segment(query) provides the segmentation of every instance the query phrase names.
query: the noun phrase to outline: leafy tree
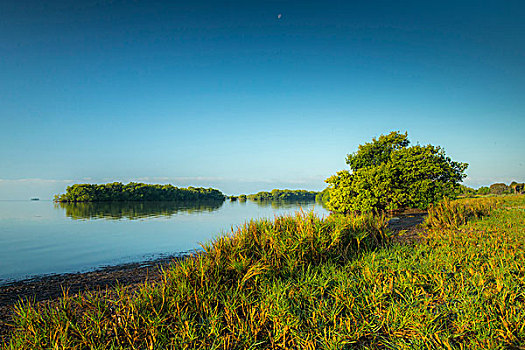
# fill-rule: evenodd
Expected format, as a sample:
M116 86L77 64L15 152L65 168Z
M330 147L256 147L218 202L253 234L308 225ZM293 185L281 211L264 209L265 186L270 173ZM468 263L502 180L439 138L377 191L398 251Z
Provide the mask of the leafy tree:
M498 194L496 195L503 194L507 194L512 192L510 191L512 191L510 187L503 183L495 183L491 185L490 184L489 190L490 188L490 194Z
M459 187L458 194L465 195L472 195L476 194L476 190L467 186L463 185L460 185Z
M481 195L487 195L491 192L490 191L489 187L483 186L481 187L476 190L476 194Z
M407 147L409 144L407 133L401 134L398 132L392 132L387 135L381 135L377 141L374 137L373 142L360 145L356 153L347 155L346 162L354 172L362 168L372 166L378 166L383 163L387 163L392 152Z
M516 194L520 194L524 193L525 187L525 183L518 183L515 181L513 181L510 185L511 192Z
M326 180L329 185L329 198L328 207L331 211L343 213L390 210L411 207L425 209L431 204L445 197L454 197L459 191L459 184L465 176L464 172L468 164L452 161L441 147L429 145L425 146L417 145L409 147L407 133L392 132L387 135L383 135L369 143L359 146L358 151L347 156L347 164L351 167L351 171L341 171Z

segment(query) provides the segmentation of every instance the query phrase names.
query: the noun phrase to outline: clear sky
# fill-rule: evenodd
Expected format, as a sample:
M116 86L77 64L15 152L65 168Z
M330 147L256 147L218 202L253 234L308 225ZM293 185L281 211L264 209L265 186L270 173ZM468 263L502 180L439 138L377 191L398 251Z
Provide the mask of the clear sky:
M89 0L81 1L1 0L0 6L0 199L50 198L71 183L127 181L215 187L230 195L279 188L324 189L324 179L339 170L346 169L345 155L356 151L358 145L393 130L407 131L413 143L441 145L452 159L469 163L467 185L477 187L495 182L525 181L525 1L516 1L198 1Z

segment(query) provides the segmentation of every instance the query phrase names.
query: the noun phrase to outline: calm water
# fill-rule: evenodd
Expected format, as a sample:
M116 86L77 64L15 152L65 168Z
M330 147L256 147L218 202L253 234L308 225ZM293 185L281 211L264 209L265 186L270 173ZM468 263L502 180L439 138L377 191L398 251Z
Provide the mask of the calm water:
M321 216L329 214L317 203L285 203L229 202L219 203L177 204L166 202L134 203L94 203L58 205L50 201L0 201L0 284L43 274L72 272L92 270L104 266L136 261L141 261L192 250L199 248L199 243L203 243L253 218L272 218L277 215L295 212L301 208L306 211L312 210Z

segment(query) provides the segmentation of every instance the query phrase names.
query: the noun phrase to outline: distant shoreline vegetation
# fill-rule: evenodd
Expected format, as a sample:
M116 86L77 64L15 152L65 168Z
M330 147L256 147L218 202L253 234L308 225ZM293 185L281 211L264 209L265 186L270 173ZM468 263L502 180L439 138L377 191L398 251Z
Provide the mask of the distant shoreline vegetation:
M270 192L262 191L255 194L245 195L238 196L240 200L247 199L254 201L314 201L316 196L319 193L315 191L299 190L290 190L286 189L284 190L274 189Z
M183 188L179 188L169 184L164 185L160 184L129 183L125 184L118 182L103 184L77 184L67 187L66 193L54 195L54 202L93 202L116 201L200 201L207 200L224 201L226 197L221 191L211 188L197 188L193 187Z
M460 195L491 195L514 194L525 194L525 183L517 183L516 181L512 181L508 186L504 183L495 183L490 185L489 187L485 186L475 189L462 185L460 187Z

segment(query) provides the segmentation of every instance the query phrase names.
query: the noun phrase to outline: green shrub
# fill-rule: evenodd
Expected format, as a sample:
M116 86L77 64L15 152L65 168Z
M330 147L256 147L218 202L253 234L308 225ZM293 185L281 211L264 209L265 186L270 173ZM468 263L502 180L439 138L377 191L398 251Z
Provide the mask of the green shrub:
M422 146L418 145L408 147L409 141L406 133L392 132L387 135L382 135L377 139L359 146L358 151L347 156L347 163L352 171L341 171L325 180L329 185L330 198L328 204L328 209L334 212L345 213L379 211L412 208L426 209L429 205L447 197L454 198L459 190L459 184L465 176L464 172L468 164L453 161L447 156L442 148L431 145Z

